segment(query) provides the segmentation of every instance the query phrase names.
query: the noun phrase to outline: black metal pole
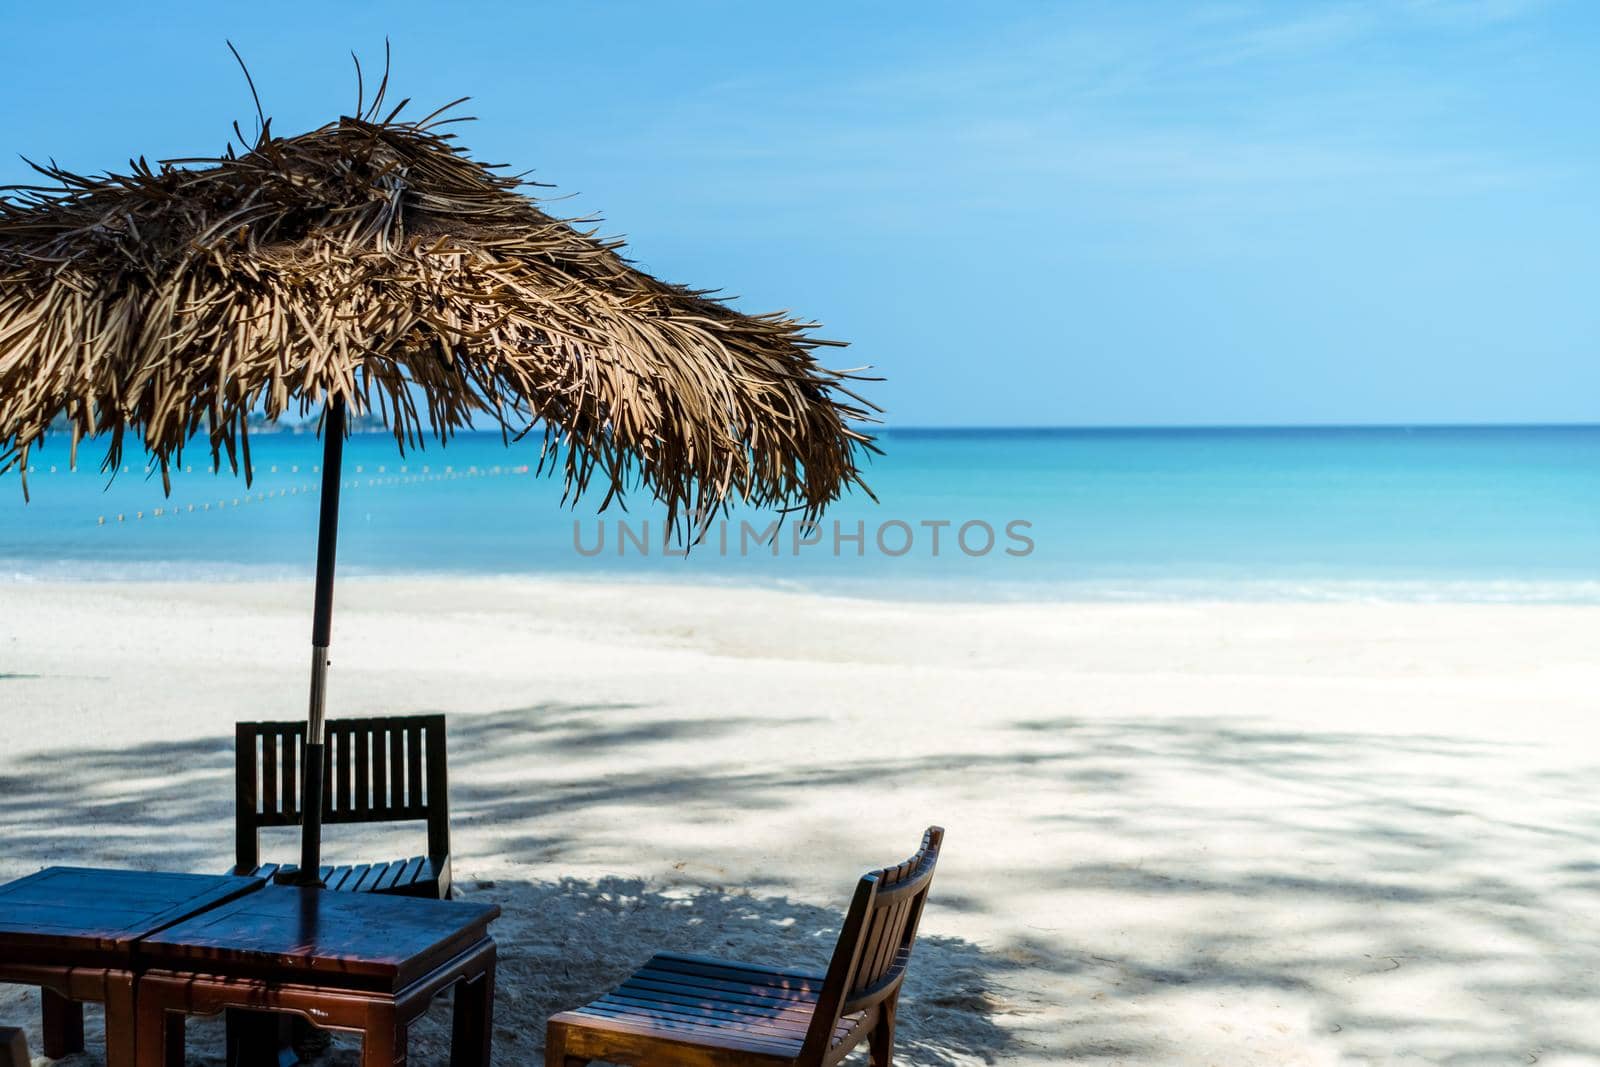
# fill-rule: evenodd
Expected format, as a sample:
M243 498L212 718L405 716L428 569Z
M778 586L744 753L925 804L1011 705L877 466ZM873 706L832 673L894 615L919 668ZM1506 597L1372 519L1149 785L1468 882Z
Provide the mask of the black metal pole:
M328 651L331 641L331 624L339 502L342 474L342 455L346 426L346 408L343 398L336 398L327 405L323 428L323 458L312 636L313 652L303 776L302 807L302 854L296 884L312 886L320 885L321 822L324 799L324 720Z

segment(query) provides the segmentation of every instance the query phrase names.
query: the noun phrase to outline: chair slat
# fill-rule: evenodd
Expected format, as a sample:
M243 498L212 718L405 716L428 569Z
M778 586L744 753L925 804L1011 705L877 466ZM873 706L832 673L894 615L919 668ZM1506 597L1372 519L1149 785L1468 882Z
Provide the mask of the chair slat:
M576 1011L580 1013L625 1024L630 1028L647 1034L655 1030L673 1036L692 1036L709 1038L711 1044L774 1056L793 1056L799 1043L752 1033L742 1033L734 1029L695 1024L688 1021L643 1017L612 1008L590 1004Z
M421 872L423 866L427 858L419 856L406 861L401 874L396 881L396 886L400 887L414 884Z
M252 869L259 865L259 830L261 823L258 810L257 758L256 733L253 724L241 723L236 725L236 868Z
M372 864L362 879L353 889L357 892L370 892L374 890L377 884L381 881L391 865L387 863Z
M409 724L406 728L407 760L407 780L408 788L405 807L409 811L419 810L424 806L423 777L423 732L420 725Z
M809 1023L809 1018L797 1025L767 1020L757 1016L728 1014L711 1007L645 1002L608 993L591 1003L591 1007L613 1008L633 1018L653 1018L733 1030L743 1033L799 1043L803 1038Z
M713 1000L687 992L676 993L647 989L626 982L607 997L648 1004L667 1004L685 1007L700 1007L730 1016L746 1016L772 1021L783 1021L802 1030L808 1027L815 1008L815 1003L796 1004L789 1007L758 1007L734 1001Z
M397 813L405 809L405 731L392 725L389 730L390 758L390 811Z
M648 967L665 970L684 970L694 973L745 974L752 981L767 982L778 980L813 987L820 987L824 980L821 975L800 971L787 971L730 961L726 961L678 953L658 953L649 962Z
M334 809L341 813L348 813L352 810L351 797L351 763L350 752L353 733L347 725L341 724L336 728L329 731L337 746L329 754L335 765L336 777L336 791L334 795Z
M383 875L378 879L373 888L374 892L383 892L393 889L396 885L400 876L404 871L406 864L402 859L388 864L387 869Z
M298 767L298 763L303 743L303 734L298 732L288 732L282 736L283 774L283 799L282 810L289 823L299 823L302 804L301 792L302 785Z
M324 823L337 822L337 812L334 806L335 772L335 747L336 739L332 730L325 732L325 741L323 771L324 786L323 817Z
M354 798L353 811L358 814L368 814L372 811L370 764L371 730L369 726L353 731L351 736L354 749Z
M266 814L281 814L278 783L279 765L277 743L277 735L270 730L260 734L260 764L262 784L261 803L261 811Z
M628 980L625 985L636 986L640 989L664 993L686 994L691 993L708 998L726 1000L757 1008L762 1007L776 1008L786 1005L814 1004L816 997L787 997L775 996L755 987L741 987L731 984L720 984L704 979L697 980L686 978L682 980L663 978L659 972L647 972L643 970Z
M376 814L388 815L393 811L388 773L388 744L389 730L381 722L374 726L371 738L372 760L371 771L373 795L372 811Z

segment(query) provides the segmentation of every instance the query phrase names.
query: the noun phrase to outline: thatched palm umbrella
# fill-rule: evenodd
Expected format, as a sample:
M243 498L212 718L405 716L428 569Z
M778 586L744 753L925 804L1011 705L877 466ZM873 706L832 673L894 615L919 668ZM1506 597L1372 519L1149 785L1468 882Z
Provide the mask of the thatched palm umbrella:
M204 437L214 460L250 477L248 418L321 414L324 444L300 877L313 882L319 869L324 693L330 628L341 454L348 406L384 416L401 451L473 426L496 425L510 438L543 429L542 465L563 472L570 499L598 481L610 498L628 488L649 492L681 533L732 498L813 516L860 480L857 462L871 440L856 426L875 410L847 388L851 373L825 370L814 360L814 326L780 314L745 315L703 292L664 283L632 267L610 242L541 211L516 179L469 159L439 128L439 112L415 123L379 113L382 89L372 106L300 137L276 138L265 120L252 148L220 158L131 163L129 173L86 177L51 166L38 168L53 184L0 189L0 470L21 469L53 420L64 415L72 427L74 459L81 438L106 439L105 469L117 471L129 435L153 455L166 487L187 443Z

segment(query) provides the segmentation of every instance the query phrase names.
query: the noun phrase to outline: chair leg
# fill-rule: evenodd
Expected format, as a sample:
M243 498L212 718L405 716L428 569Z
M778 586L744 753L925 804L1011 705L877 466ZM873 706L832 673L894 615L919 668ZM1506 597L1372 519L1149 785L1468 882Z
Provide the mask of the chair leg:
M551 1025L547 1027L545 1054L546 1067L585 1067L591 1061L586 1058L567 1054L567 1034L565 1028L559 1025Z
M47 1058L58 1059L84 1050L83 1004L68 999L50 989L41 989L42 1019L42 1041L44 1054Z
M490 1067L492 1035L494 964L492 960L484 973L469 981L457 982L453 992L453 1025L450 1067Z
M868 1035L870 1067L891 1067L893 1058L893 1049L897 998L892 998L881 1005L878 1020Z

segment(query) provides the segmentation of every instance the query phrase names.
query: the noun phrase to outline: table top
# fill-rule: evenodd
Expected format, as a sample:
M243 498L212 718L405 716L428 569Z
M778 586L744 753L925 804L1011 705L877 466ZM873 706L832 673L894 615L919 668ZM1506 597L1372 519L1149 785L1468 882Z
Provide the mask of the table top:
M398 991L485 939L489 923L501 913L497 905L269 885L164 929L139 943L141 963L148 968L369 989Z
M82 966L127 967L139 938L262 886L259 878L65 867L52 867L0 886L0 960Z

